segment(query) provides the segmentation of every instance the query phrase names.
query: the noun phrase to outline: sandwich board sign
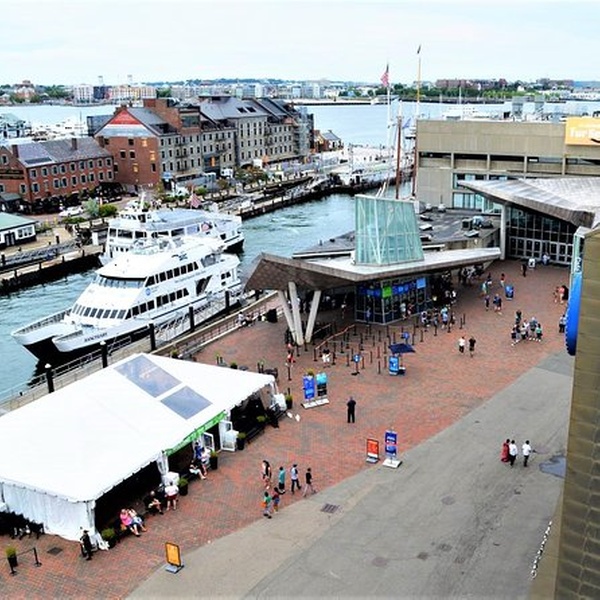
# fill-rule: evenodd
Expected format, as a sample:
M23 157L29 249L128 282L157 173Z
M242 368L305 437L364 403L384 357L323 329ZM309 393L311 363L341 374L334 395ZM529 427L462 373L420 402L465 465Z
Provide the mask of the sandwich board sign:
M398 468L402 462L397 458L397 433L392 430L387 430L385 433L385 450L386 458L382 464L385 466L392 468Z

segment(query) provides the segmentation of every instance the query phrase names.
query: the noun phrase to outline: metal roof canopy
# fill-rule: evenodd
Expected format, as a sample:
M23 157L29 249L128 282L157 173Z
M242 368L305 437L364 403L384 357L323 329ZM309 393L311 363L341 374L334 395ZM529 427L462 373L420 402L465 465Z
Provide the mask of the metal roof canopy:
M491 200L506 204L510 204L534 211L569 222L577 226L594 227L600 222L600 177L566 177L564 178L529 179L519 179L500 181L468 181L460 182L462 186L480 194Z

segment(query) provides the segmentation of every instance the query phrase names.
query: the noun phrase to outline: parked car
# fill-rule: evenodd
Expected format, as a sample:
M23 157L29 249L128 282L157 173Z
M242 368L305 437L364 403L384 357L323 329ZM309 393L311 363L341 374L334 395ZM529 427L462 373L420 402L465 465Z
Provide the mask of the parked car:
M72 217L82 215L84 212L84 208L81 206L72 206L74 207L69 207L62 210L59 214L60 217Z

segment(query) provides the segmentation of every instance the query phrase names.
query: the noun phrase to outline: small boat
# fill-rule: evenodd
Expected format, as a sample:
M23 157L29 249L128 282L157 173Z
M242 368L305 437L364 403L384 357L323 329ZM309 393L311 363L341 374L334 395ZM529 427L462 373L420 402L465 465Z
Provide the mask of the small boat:
M129 250L135 241L161 238L174 239L184 235L198 237L202 239L215 238L222 242L227 252L241 252L244 241L241 217L220 212L191 208L162 208L152 201L148 201L143 193L140 198L131 202L113 219L109 221L108 229L104 252L99 258L103 266Z
M152 324L155 328L164 327L192 319L194 324L199 324L239 301L242 291L238 270L240 262L237 256L223 252L223 243L213 239L184 236L176 239L141 240L134 243L128 251L97 271L94 279L70 308L36 321L12 332L13 338L41 360L55 364L58 357L60 364L98 349L101 342L115 346L119 346L149 335Z

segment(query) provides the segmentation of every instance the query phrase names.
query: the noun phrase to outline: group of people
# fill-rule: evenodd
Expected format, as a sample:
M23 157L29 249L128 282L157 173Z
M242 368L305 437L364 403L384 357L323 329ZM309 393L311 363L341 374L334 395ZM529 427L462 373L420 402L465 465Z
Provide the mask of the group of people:
M262 500L262 507L263 515L267 518L272 518L273 512L278 512L281 500L281 496L286 493L286 477L287 473L286 469L283 465L279 467L276 484L274 485L272 469L269 460L262 460L261 471L261 476L264 488ZM290 467L289 472L291 487L291 493L294 494L296 490L300 491L303 487L300 483L300 473L296 462ZM314 487L312 469L308 467L305 473L305 477L303 497L306 497L308 492L315 495L316 491Z
M533 316L528 320L523 318L521 310L517 310L515 314L515 321L511 331L511 339L513 347L517 343L529 340L539 342L541 342L543 337L543 331L542 324Z
M511 467L513 467L519 454L519 449L514 439L507 438L502 444L501 455L501 461L509 463ZM523 466L527 468L530 455L532 454L533 450L528 439L521 445L521 451L523 458Z
M467 345L467 341L464 335L460 335L458 342L458 350L460 354L465 354L465 349ZM472 334L468 341L468 348L470 356L473 357L475 352L476 340Z

